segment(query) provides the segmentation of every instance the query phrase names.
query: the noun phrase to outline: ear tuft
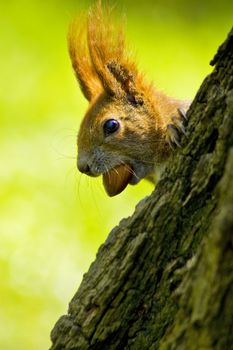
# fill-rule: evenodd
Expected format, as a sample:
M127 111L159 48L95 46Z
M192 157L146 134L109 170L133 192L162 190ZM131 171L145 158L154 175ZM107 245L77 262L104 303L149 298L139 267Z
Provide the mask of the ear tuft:
M87 100L91 100L103 91L101 84L97 75L91 63L91 62L88 50L86 34L86 19L82 14L79 17L72 21L69 28L68 37L68 43L69 53L74 71L79 84L82 91Z
M119 95L119 87L116 80L107 67L108 63L114 60L121 62L125 53L125 40L122 27L114 28L112 16L112 11L109 6L104 11L101 4L101 1L98 1L95 6L91 8L88 14L87 34L88 38L88 44L91 61L94 68L105 91L110 95Z

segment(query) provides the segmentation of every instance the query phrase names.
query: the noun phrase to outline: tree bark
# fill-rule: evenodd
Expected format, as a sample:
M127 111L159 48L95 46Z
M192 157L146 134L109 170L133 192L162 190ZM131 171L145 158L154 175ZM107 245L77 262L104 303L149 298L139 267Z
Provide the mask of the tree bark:
M70 302L68 314L60 318L51 333L52 345L51 350L99 350L131 349L166 350L229 350L233 349L233 29L211 63L216 69L205 79L188 112L187 137L182 137L182 148L176 151L168 163L156 188L152 194L139 203L132 217L122 220L118 227L114 228L104 244L100 247L95 261L85 275L78 291Z

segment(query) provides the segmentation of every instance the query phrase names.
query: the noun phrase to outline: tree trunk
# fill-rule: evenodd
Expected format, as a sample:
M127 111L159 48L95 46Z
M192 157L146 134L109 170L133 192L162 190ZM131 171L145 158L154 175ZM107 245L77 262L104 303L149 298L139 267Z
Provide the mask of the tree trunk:
M68 314L60 318L51 333L52 345L51 350L83 350L90 349L111 350L115 349L164 350L228 350L233 349L233 175L233 29L225 42L219 49L211 64L216 66L213 72L206 78L188 112L187 137L182 137L182 146L169 161L155 190L151 195L139 203L132 217L122 220L118 227L114 228L104 244L100 247L96 259L83 279L79 289L70 303Z

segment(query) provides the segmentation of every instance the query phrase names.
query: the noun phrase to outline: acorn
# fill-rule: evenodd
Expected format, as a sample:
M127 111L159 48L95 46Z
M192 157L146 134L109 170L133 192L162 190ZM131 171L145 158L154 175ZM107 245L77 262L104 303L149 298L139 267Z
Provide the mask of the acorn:
M126 187L130 181L133 175L133 170L129 165L121 164L122 165L118 165L111 169L107 172L103 174L103 184L105 189L107 193L110 197L114 196L122 192Z

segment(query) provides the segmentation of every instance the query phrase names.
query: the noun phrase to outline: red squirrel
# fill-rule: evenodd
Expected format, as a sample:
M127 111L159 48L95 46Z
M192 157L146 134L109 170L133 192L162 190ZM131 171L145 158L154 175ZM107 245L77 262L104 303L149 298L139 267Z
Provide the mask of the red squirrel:
M89 107L82 121L78 136L78 159L77 163L79 171L93 177L103 175L103 183L108 196L114 196L123 191L128 184L136 184L143 178L153 179L156 172L169 157L174 147L179 146L180 133L185 133L184 122L190 102L174 99L155 89L153 85L147 82L143 75L138 69L134 59L126 46L124 34L122 28L115 29L112 23L109 10L103 11L100 0L88 12L86 16L77 18L71 24L68 36L69 52L73 68L83 94L89 102Z

